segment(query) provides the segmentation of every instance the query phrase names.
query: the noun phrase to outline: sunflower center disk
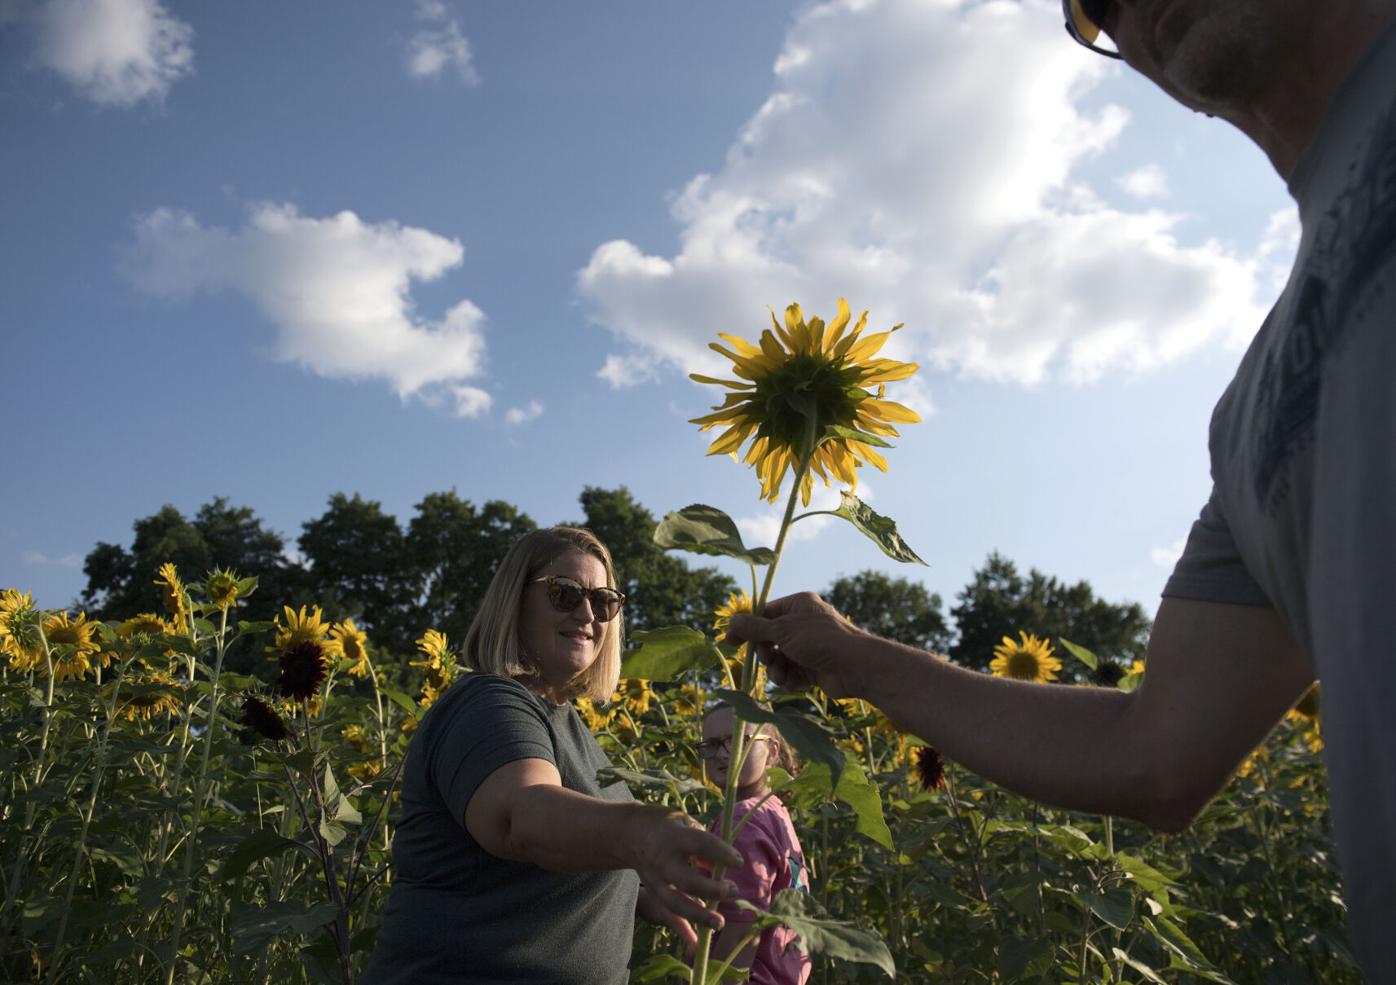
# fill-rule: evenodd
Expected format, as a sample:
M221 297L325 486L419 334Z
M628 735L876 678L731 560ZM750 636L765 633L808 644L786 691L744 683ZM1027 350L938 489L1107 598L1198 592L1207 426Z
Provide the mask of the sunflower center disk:
M847 367L842 359L830 359L818 355L802 354L789 359L764 378L756 380L756 402L764 406L762 421L758 434L786 447L797 448L802 447L807 426L806 408L814 409L816 434L829 425L853 426L859 402L866 394L856 385L857 371Z

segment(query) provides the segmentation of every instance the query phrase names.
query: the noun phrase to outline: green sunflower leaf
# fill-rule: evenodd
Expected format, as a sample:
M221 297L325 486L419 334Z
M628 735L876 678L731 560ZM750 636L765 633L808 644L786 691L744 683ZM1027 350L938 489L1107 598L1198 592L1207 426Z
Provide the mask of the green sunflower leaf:
M599 785L608 785L617 781L622 781L633 787L662 787L670 790L679 796L708 790L707 785L695 779L677 777L662 769L650 769L638 771L620 767L605 767L597 771L596 778Z
M746 548L733 519L720 509L700 504L693 504L682 509L668 513L657 526L653 538L655 544L666 550L677 549L705 555L733 557L755 565L769 565L774 558L774 552L768 548Z
M1058 642L1074 656L1092 670L1098 669L1099 659L1093 652L1064 638L1059 638Z
M846 519L877 544L886 555L900 562L926 564L902 539L893 520L877 513L850 492L841 491L841 505L833 514Z
M846 439L877 447L889 448L894 447L890 442L880 436L865 432L852 427L831 424L826 427L821 442L838 439Z
M672 954L660 954L653 957L631 972L629 980L632 985L642 985L669 980L677 977L687 981L691 974L692 969Z
M829 771L836 790L847 757L834 743L833 738L816 719L788 708L766 709L748 695L738 691L720 689L713 693L732 707L737 718L757 724L770 723L776 726L785 740L792 746L806 764L824 764Z
M629 635L631 641L640 645L624 654L621 671L622 677L654 681L674 681L686 672L721 666L721 654L714 643L703 634L684 626L672 626L646 631L637 631Z
M299 902L286 901L270 903L264 906L233 910L231 922L234 953L241 955L257 953L273 940L287 931L309 935L336 918L337 912L336 904L326 901L308 907Z
M820 803L831 797L843 802L853 809L855 816L855 830L889 850L894 848L891 833L884 816L881 797L877 786L867 776L859 762L854 757L846 757L836 787L832 782L828 765L822 762L807 763L793 782L792 793L804 803Z
M257 829L234 848L225 860L219 876L224 880L232 880L240 877L256 862L288 851L297 850L304 852L312 859L317 858L308 847L297 841L286 838L268 829Z
M755 922L762 926L785 925L796 932L801 950L841 960L874 965L894 979L896 974L895 965L890 951L878 935L848 922L828 919L810 893L787 888L777 893L769 914L741 899L735 904L758 915Z

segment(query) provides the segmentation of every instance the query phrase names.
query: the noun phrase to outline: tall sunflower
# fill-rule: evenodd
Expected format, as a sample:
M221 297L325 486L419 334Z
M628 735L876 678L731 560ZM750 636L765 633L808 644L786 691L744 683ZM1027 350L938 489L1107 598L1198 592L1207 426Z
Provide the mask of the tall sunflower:
M129 721L140 719L147 722L158 716L177 712L179 707L178 692L184 685L167 673L157 671L133 676L122 681L118 716ZM103 690L103 700L110 700L114 683Z
M356 625L352 619L347 619L334 625L330 630L330 636L337 642L341 656L350 663L346 671L353 676L363 678L370 672L370 664L367 649L367 636Z
M450 652L446 635L434 629L429 629L416 642L419 649L427 659L419 661L411 661L409 666L422 667L425 672L419 704L423 709L429 708L454 681L457 669L454 655Z
M203 587L205 597L222 612L235 606L241 593L238 576L227 569L216 568L208 576Z
M995 649L995 656L990 665L991 672L996 676L1040 683L1054 681L1062 667L1061 661L1053 655L1053 651L1047 640L1020 631L1020 641L1016 642L1006 635Z
M800 486L803 502L808 506L815 474L829 484L831 477L856 488L856 468L865 463L886 472L887 463L859 433L882 439L899 435L892 423L916 423L920 416L901 404L884 399L883 384L912 377L919 364L874 357L899 325L884 333L860 337L868 319L866 310L849 331L850 313L846 300L838 299L839 315L827 325L818 317L805 318L798 303L786 308L783 326L772 311L772 329L764 330L757 347L734 335L718 333L731 349L714 342L709 347L731 360L737 381L690 374L695 381L730 388L723 401L712 413L690 421L705 431L722 425L727 428L710 446L707 454L737 454L742 445L751 438L744 460L756 469L764 499L775 502L787 470L800 468L811 426L818 446Z
M60 610L43 621L43 633L51 649L63 648L62 652L56 652L53 668L54 679L60 682L69 678L80 679L92 670L92 658L101 648L95 637L98 622L86 620L85 613L79 613L76 619L70 619L66 612Z
M307 607L302 605L298 611L286 605L283 610L285 622L277 618L277 634L272 645L267 648L271 659L279 662L280 674L274 686L278 694L300 702L313 698L328 675L330 658L336 651L336 644L326 636L329 626L323 622L321 609L316 605L307 615Z
M43 663L43 655L37 627L39 614L35 607L30 593L22 593L12 588L0 592L0 653L7 657L10 670L24 675Z
M156 636L170 634L174 631L165 620L156 613L142 613L118 623L116 630L119 639L128 639L134 636Z
M186 626L189 613L187 590L180 579L173 563L165 562L158 570L158 577L154 583L161 591L162 600L167 611L176 625L182 630Z

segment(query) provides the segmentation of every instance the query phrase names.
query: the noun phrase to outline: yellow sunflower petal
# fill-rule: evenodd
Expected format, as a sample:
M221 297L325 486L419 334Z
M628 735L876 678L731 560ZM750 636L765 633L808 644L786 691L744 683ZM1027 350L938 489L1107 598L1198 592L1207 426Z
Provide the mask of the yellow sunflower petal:
M921 366L916 363L910 363L887 359L879 359L866 364L864 372L860 376L859 383L864 384L892 382L908 378L916 373Z
M863 400L863 405L869 413L875 414L883 419L903 423L917 423L921 421L920 415L902 404L892 401L873 399Z
M736 389L749 390L755 388L755 385L751 383L733 380L726 380L710 377L695 373L690 373L689 378L700 383L726 386Z

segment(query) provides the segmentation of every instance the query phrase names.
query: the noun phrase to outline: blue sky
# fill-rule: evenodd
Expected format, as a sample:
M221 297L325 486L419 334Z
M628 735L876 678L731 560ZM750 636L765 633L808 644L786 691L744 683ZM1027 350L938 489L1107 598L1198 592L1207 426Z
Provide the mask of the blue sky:
M756 337L772 308L796 301L826 317L842 295L876 327L905 322L889 354L924 365L914 382L890 393L924 412L863 488L874 508L894 517L929 568L900 568L847 527L808 522L782 565L779 588L818 588L868 566L910 576L950 599L991 550L1152 610L1176 550L1207 493L1206 420L1294 254L1295 216L1282 184L1258 151L1226 126L1193 115L1067 39L1055 0L911 0L643 2L177 3L158 0L0 0L0 251L6 465L0 491L0 584L32 589L43 606L63 606L84 587L80 558L98 541L130 542L130 523L169 502L189 514L217 494L251 507L290 542L336 491L363 493L405 521L425 493L452 488L472 500L507 499L545 523L577 518L583 485L626 486L656 514L696 501L727 509L757 543L775 524L748 470L703 454L707 439L686 423L714 400L686 371L721 368L704 347L720 330Z

